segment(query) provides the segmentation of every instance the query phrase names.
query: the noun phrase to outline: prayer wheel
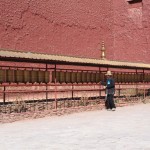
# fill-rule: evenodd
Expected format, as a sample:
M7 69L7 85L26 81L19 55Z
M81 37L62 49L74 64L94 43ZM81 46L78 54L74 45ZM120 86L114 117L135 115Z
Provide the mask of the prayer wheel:
M38 71L38 83L44 83L45 81L45 72L43 71Z
M5 79L6 75L6 70L0 69L0 83L3 83L7 81Z
M118 83L121 83L122 79L121 81L121 75L122 74L118 73L118 77L117 80L118 78Z
M96 74L96 83L99 83L100 81L100 73L98 71Z
M77 72L72 72L71 75L71 82L73 83L77 82Z
M31 71L27 70L24 70L24 81L25 83L29 82L30 84L31 80Z
M96 73L91 73L91 82L94 83L96 82Z
M89 72L87 72L87 83L91 82L90 78L91 80L91 73Z
M121 83L124 83L125 81L125 74L123 73L121 73Z
M45 83L49 83L50 81L50 72L48 71L44 71L45 80L44 81Z
M103 81L104 83L105 79L105 74L101 72L100 75L100 81Z
M55 76L56 76L56 83L57 82L59 82L60 74L60 72L58 71L56 71L56 75L55 74L55 71L52 71L52 82L55 83Z
M38 81L38 71L32 70L31 73L31 83L34 83Z
M82 72L77 72L77 83L81 83L82 81Z
M134 83L135 81L135 77L134 73L131 73L131 83Z
M67 83L71 83L71 72L67 72L64 74L66 74L65 78L66 76L65 82Z
M116 77L118 77L116 72L115 74L114 72L113 77L116 83L119 82L117 80L119 79Z
M124 82L127 83L128 83L128 73L124 73Z
M65 82L65 78L66 72L62 71L60 71L59 80L60 83L64 83Z
M88 82L87 81L87 72L82 72L82 83Z
M14 82L14 70L6 70L6 82Z
M24 70L15 70L15 82L19 82L23 83L24 81Z
M145 75L145 82L148 82L148 79L149 77L147 73Z

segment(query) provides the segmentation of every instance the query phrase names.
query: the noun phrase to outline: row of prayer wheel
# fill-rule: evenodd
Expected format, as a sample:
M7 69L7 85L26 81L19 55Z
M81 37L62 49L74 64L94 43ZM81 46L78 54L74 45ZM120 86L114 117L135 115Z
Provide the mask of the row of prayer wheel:
M89 82L93 83L97 83L101 81L104 81L105 75L101 73L102 74L97 73L87 72L70 72L56 71L56 82L63 83L89 83ZM55 72L52 72L52 82L55 82Z
M146 74L143 76L143 74L129 73L115 73L114 72L113 77L115 81L115 82L120 83L134 83L143 82L143 80L147 82L149 82L150 80L150 75Z
M46 83L50 82L50 73L49 71L35 70L18 70L4 69L0 69L0 83L11 83L9 82L18 83ZM56 80L57 83L97 83L101 81L105 81L105 73L93 72L74 72L56 71L56 76L54 70L52 73L52 81L54 84ZM144 75L141 73L138 74L134 73L113 73L113 77L117 83L131 83L146 82L150 82L150 74L146 73Z
M36 83L34 82L41 83L48 83L50 81L49 78L50 75L48 71L43 71L37 70L39 71L31 70L16 70L4 69L0 69L0 83L8 83L6 82L11 83L9 82L16 83Z
M56 78L56 82L61 83L97 83L101 81L105 81L105 73L101 73L97 72L96 73L90 72L68 72L60 71L56 71L56 76L54 71L53 70L52 75L52 82L55 82L55 76ZM143 75L142 73L138 74L134 73L113 73L113 77L115 81L115 82L120 83L131 83L146 82L150 82L150 74L145 74Z

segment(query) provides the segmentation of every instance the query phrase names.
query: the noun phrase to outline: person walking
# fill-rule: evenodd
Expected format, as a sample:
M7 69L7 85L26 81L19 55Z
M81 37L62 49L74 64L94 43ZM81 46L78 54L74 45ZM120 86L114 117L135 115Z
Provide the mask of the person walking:
M116 109L116 107L114 101L115 87L115 82L113 78L112 79L112 75L111 71L107 71L107 73L105 74L107 78L106 82L101 82L102 85L106 86L106 95L105 106L107 110L110 110L115 111Z

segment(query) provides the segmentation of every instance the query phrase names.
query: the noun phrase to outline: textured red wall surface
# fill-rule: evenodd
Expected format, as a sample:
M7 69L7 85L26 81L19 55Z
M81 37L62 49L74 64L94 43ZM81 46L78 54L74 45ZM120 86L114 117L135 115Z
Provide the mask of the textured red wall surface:
M134 4L130 4L124 0L60 0L29 0L23 1L13 0L0 0L0 48L11 49L44 53L74 56L96 58L100 58L100 51L101 43L104 39L107 52L107 59L113 60L134 61L140 61L150 63L149 57L150 55L150 10L150 0L144 0L143 3Z
M150 32L150 25L150 1L148 0L143 0L143 3L141 3L129 4L126 0L122 0L118 1L119 0L114 0L113 6L114 10L113 9L114 15L113 19L114 17L113 37L113 46L112 50L114 51L113 55L113 59L116 59L133 61L137 62L138 61L150 63L150 58L149 60L150 54L150 40L149 36Z

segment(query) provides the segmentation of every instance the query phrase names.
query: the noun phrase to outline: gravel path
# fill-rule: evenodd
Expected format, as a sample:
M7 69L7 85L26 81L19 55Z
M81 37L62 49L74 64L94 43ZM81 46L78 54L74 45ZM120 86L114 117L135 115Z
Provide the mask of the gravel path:
M85 112L79 113L63 116L47 117L39 119L33 120L26 120L8 124L0 124L0 150L150 150L150 104L138 104L140 105L122 107L118 108L115 112L103 110L99 111Z

